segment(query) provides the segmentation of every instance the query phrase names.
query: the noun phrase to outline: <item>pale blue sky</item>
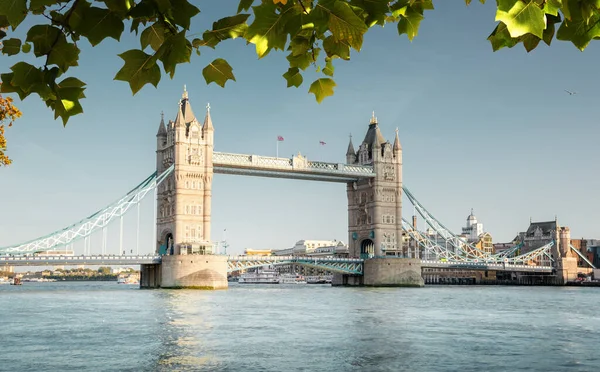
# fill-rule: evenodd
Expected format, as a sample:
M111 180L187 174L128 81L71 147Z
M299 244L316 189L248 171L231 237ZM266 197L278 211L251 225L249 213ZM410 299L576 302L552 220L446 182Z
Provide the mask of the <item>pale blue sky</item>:
M200 117L209 101L215 130L215 151L275 155L276 135L285 137L279 148L280 157L300 151L310 159L343 162L350 131L357 145L364 136L372 110L377 114L383 134L390 140L398 126L404 153L404 182L420 201L448 227L459 233L471 208L497 242L508 241L528 226L530 216L535 220L552 220L556 214L560 224L570 226L574 237L597 238L600 176L597 171L598 149L597 61L600 54L596 41L582 54L572 44L554 40L552 48L542 44L529 55L521 46L493 53L486 38L494 27L494 3L465 7L463 1L435 1L436 10L427 13L418 37L411 43L392 26L372 29L366 36L362 52L353 54L351 62L335 60L337 90L319 106L307 91L313 74L308 74L301 89L288 88L281 75L287 70L285 54L276 51L258 62L254 48L240 39L223 43L216 51L205 50L201 58L193 54L192 63L178 67L173 81L164 75L157 89L148 85L133 97L126 83L111 80L122 65L116 54L140 45L134 37L124 34L121 44L110 39L94 49L82 42L81 66L71 72L88 84L83 115L75 116L64 129L36 95L17 103L25 114L7 133L13 166L0 169L0 247L31 239L65 226L110 203L152 172L155 166L155 136L162 109L168 119L174 119L184 83L196 114ZM216 175L213 184L213 239L221 239L226 228L231 253L242 253L244 248L287 248L300 239L335 239L347 241L347 213L345 184ZM237 1L197 1L202 13L193 21L192 32L202 32L218 18L235 12ZM225 89L204 83L201 68L218 56L230 60L238 82L228 82ZM150 252L152 201L144 205L143 250ZM0 71L7 71L17 58L0 57ZM131 245L133 219L125 239ZM406 206L404 216L412 215L412 207ZM578 91L571 97L563 89Z

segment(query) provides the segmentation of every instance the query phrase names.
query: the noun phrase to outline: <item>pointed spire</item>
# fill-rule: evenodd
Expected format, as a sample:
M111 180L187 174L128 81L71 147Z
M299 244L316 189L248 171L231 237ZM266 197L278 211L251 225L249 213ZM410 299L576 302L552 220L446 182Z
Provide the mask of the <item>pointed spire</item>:
M401 150L401 146L399 138L399 130L397 127L395 131L396 134L393 146L393 150L396 151Z
M356 155L354 147L352 141L352 134L350 134L349 137L349 143L346 155L348 156L355 155Z
M207 103L206 110L206 114L204 122L202 129L205 130L209 129L214 130L213 123L212 125L212 120L210 114L210 105L211 104Z
M167 136L167 133L164 121L164 112L161 111L161 120L159 126L158 132L157 133L157 137L162 136Z
M377 119L375 115L375 114L374 110L372 113L372 117L370 121L370 124L377 124Z
M182 99L188 99L188 95L185 83L183 89Z
M185 124L184 115L182 109L184 104L183 102L185 101L181 100L180 100L179 104L179 108L177 116L175 120L175 127L184 126L185 126Z
M381 134L378 127L375 128L377 129L374 137L373 146L375 148L381 148L382 143L385 143L385 140ZM376 122L375 123L376 125Z

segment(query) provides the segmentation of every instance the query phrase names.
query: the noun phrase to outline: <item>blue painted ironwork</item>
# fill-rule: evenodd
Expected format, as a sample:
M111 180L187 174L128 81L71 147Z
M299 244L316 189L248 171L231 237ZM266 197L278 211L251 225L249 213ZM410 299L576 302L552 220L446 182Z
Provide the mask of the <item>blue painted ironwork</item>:
M588 258L584 255L572 245L570 243L570 249L574 251L579 257L583 259L583 261L587 263L591 268L596 269L592 262L590 262Z
M231 272L269 265L278 265L295 263L305 266L312 267L345 274L363 275L363 259L327 257L288 256L230 256L228 260L228 272Z
M114 219L122 216L133 206L138 204L149 192L154 190L174 169L174 164L158 176L155 172L118 200L87 217L67 227L31 241L24 243L0 248L0 254L4 254L8 253L19 254L31 252L40 252L47 251L59 246L64 246L78 240L88 237L95 232L101 230L109 224Z

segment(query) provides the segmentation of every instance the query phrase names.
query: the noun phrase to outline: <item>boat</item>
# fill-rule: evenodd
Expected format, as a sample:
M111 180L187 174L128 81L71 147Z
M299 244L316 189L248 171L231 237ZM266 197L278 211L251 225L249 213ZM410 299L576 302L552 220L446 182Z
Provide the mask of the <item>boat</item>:
M139 280L137 276L133 275L129 275L125 276L119 276L117 282L119 284L139 284Z
M265 268L259 268L254 271L243 273L240 277L238 281L241 284L279 284L279 273L275 269L271 267Z
M13 281L9 283L12 285L22 285L21 280L22 279L18 277L14 277Z
M318 276L307 276L305 281L309 284L330 284L332 283L333 275L322 275Z
M9 280L8 277L0 277L0 285L3 284L9 284Z
M307 282L303 276L295 273L296 274L281 274L279 278L279 283L282 284L307 284Z

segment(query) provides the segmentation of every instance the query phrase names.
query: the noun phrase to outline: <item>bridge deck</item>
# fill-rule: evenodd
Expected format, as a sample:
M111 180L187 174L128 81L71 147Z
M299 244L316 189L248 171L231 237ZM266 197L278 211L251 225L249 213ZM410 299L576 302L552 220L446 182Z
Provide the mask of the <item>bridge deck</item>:
M161 262L161 256L157 255L136 256L98 255L88 256L0 256L0 266L32 266L95 265L124 265L157 264ZM233 271L272 264L295 263L312 266L343 273L362 274L363 259L351 258L327 257L292 256L229 256L228 270ZM440 268L483 271L488 270L522 272L537 272L548 273L552 272L552 266L533 266L502 263L489 263L457 262L426 260L422 260L421 264L422 268Z
M46 266L81 265L127 265L150 264L157 264L161 262L161 257L157 255L147 256L112 256L93 255L89 256L4 256L0 257L0 266Z
M352 165L350 164L310 161L300 155L289 158L267 157L254 155L214 152L213 155L213 167L214 173L227 174L234 174L267 177L312 180L345 183L355 181L362 178L370 178L375 177L375 172L372 166Z

